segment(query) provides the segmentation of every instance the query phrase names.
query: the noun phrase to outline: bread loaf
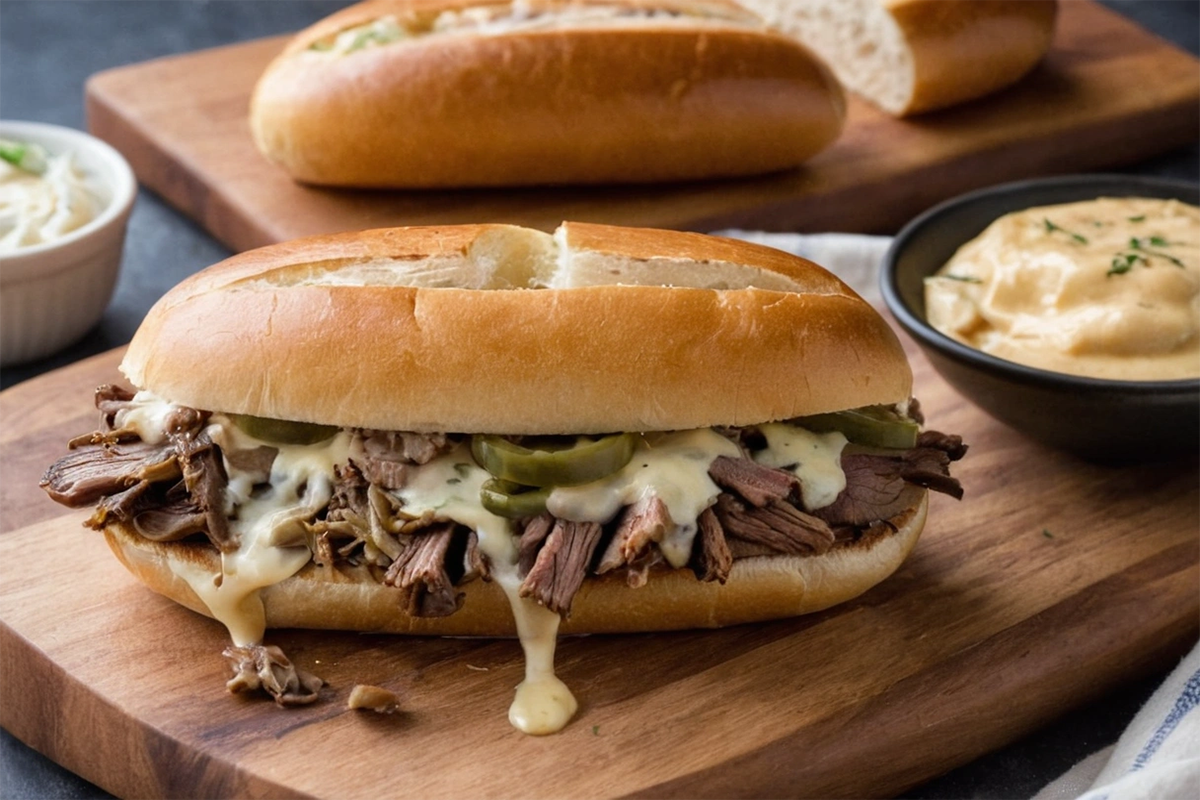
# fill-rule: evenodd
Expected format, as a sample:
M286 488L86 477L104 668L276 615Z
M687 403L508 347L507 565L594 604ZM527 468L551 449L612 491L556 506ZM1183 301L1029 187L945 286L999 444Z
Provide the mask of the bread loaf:
M369 0L343 10L301 32L267 68L254 90L250 112L251 132L260 151L301 182L334 186L411 188L656 182L756 174L796 167L830 144L839 135L844 119L844 96L828 69L795 41L768 31L757 17L723 0L521 0L466 2L459 0Z

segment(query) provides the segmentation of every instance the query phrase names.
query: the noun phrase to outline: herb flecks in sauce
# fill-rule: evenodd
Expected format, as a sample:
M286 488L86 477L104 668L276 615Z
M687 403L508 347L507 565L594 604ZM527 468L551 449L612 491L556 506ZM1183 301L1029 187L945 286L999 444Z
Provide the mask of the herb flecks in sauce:
M1156 236L1142 238L1134 237L1130 239L1129 245L1131 249L1138 250L1150 257L1155 257L1164 259L1178 267L1184 268L1182 260L1174 256L1163 252L1159 249L1149 249L1171 247L1180 242L1171 242L1164 237Z
M1111 263L1111 267L1105 276L1120 275L1129 272L1137 262L1145 262L1146 258L1134 253L1118 253L1113 259Z
M1085 237L1075 232L1066 229L1053 222L1048 218L1043 218L1043 224L1047 233L1053 233L1060 232L1066 234L1074 241L1080 244L1088 244L1089 240Z
M1136 264L1146 267L1152 266L1150 259L1157 258L1162 259L1182 269L1187 268L1180 258L1153 248L1164 248L1183 243L1177 242L1172 242L1161 236L1150 236L1148 237L1131 237L1128 243L1129 250L1138 252L1119 252L1113 257L1111 269L1106 273L1107 276L1127 274Z

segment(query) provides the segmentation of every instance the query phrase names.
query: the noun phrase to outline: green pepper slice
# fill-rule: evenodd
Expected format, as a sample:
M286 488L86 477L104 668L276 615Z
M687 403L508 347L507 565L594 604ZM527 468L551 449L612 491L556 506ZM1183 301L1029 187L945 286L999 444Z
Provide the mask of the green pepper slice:
M337 433L340 428L333 426L237 414L229 414L231 421L245 433L259 440L278 444L297 445L310 445L329 439Z
M551 488L534 488L520 485L499 479L494 478L485 481L480 490L480 502L486 510L495 515L514 519L535 516L545 511Z
M589 483L618 471L631 460L637 441L635 433L612 434L595 440L579 438L564 447L546 446L528 447L515 444L498 436L474 435L471 441L471 451L477 463L495 477L518 484L537 487L554 486L571 486Z
M825 432L838 431L844 434L849 442L874 447L892 449L907 449L915 447L920 430L918 423L899 415L893 408L885 406L870 406L857 409L809 416L796 419L795 424L815 432Z

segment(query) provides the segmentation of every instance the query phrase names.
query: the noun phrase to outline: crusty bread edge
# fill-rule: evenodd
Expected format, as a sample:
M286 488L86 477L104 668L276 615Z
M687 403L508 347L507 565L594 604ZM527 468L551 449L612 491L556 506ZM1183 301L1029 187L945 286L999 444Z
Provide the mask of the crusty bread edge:
M898 530L864 544L836 548L821 556L768 556L737 559L726 584L698 581L690 570L655 571L645 586L631 589L621 577L587 578L575 599L571 616L562 623L561 633L619 633L718 627L794 616L820 611L856 597L891 575L910 554L926 522L929 494L923 491L918 505L891 520ZM475 580L461 587L465 596L462 608L450 617L417 619L404 612L399 590L382 585L363 568L321 568L309 562L298 574L261 592L269 628L306 628L425 635L515 636L516 630L508 600L498 583ZM116 556L137 579L154 591L198 613L210 616L206 606L171 566L198 567L216 576L220 568L216 549L205 544L152 542L115 521L104 528L104 536Z

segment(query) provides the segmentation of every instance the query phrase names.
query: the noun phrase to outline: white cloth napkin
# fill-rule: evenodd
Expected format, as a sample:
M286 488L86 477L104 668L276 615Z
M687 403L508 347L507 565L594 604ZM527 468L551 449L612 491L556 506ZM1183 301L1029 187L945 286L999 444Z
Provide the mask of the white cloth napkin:
M1089 756L1036 795L1034 800L1176 800L1195 800L1200 794L1200 645L1196 645L1137 714L1116 744Z
M837 233L805 234L777 233L737 230L724 230L714 234L766 245L807 258L833 272L872 305L880 305L881 297L878 285L879 269L892 237Z
M1200 697L1200 647L1199 643L1145 704L1116 743L1089 756L1037 794L1032 800L1195 800L1200 797ZM867 300L876 304L879 300L878 272L891 237L833 233L804 235L730 230L716 233L769 246L808 258L839 276Z

